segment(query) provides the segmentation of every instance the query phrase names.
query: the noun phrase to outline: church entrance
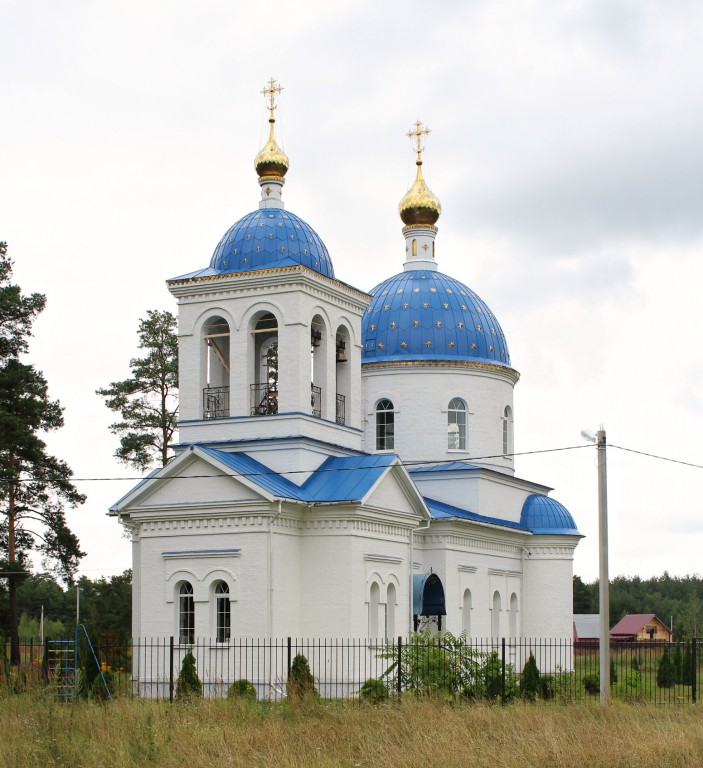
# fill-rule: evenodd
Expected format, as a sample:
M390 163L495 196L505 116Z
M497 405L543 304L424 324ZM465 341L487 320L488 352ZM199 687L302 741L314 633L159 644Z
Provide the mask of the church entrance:
M433 632L442 631L442 616L446 616L446 603L444 589L440 578L434 573L418 574L413 576L413 623L415 632L423 632L428 629Z

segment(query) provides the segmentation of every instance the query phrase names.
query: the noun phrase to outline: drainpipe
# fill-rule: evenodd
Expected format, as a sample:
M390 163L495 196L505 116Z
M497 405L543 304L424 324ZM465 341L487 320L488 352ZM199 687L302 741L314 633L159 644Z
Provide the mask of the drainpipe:
M273 531L273 524L281 514L282 508L282 499L278 499L278 511L270 520L269 524L268 549L268 580L269 586L268 609L268 637L272 640L273 618L273 595L274 591L273 582L273 545L272 541Z
M408 636L409 638L413 630L413 596L414 556L414 534L416 531L425 530L429 528L432 519L426 521L426 525L421 525L415 528L410 528L410 547L409 570L409 622Z

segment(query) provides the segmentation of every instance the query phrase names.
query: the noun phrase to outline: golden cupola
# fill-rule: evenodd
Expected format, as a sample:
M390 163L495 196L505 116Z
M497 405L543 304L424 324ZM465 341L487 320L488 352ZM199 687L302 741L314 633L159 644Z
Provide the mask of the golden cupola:
M434 226L441 213L441 204L438 197L432 192L425 182L422 172L422 161L421 154L423 150L421 142L421 137L430 133L429 129L423 127L419 120L415 122L414 130L409 131L407 136L416 141L417 160L416 158L417 171L414 183L399 203L399 214L405 226Z
M276 93L281 93L282 89L272 77L268 84L261 92L269 102L269 137L267 142L257 155L255 159L255 167L260 179L273 180L282 180L288 170L289 164L288 157L278 145L275 139L274 128L275 121L274 114L276 107L274 100Z

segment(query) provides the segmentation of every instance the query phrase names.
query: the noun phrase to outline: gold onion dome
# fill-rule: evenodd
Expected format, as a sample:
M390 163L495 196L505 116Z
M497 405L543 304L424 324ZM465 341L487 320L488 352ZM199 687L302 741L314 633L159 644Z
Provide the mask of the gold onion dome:
M438 197L432 192L425 182L422 172L422 163L421 154L423 150L421 143L421 136L427 135L430 131L422 126L419 120L415 124L414 131L408 132L407 136L415 140L417 144L416 148L417 156L417 172L415 180L412 186L400 201L399 206L399 214L405 226L434 226L441 213L441 204Z
M287 156L276 142L274 132L275 119L273 114L276 107L274 101L275 94L280 93L282 89L272 77L267 85L261 93L269 100L269 122L270 128L268 141L255 158L255 167L259 177L265 177L283 179L289 167L289 161Z
M289 164L288 157L276 143L274 133L274 119L269 119L270 131L269 138L266 144L257 155L255 159L255 167L259 177L266 177L283 178L288 170Z

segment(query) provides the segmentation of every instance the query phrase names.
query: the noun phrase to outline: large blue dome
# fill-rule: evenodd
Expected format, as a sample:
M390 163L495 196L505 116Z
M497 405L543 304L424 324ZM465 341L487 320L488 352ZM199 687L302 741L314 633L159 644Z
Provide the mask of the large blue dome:
M534 534L553 534L583 536L578 530L575 521L567 509L560 503L554 499L541 494L531 494L525 501L522 508L520 521L521 527L528 529Z
M437 360L480 361L509 366L510 360L506 339L500 326L488 306L467 286L440 272L428 270L409 270L396 275L377 285L370 293L373 298L362 320L363 362L388 362L398 360Z
M210 269L220 273L231 273L290 266L301 264L326 276L334 277L334 270L326 247L315 231L303 220L282 208L266 208L253 211L236 222L224 235L215 250L210 263Z

